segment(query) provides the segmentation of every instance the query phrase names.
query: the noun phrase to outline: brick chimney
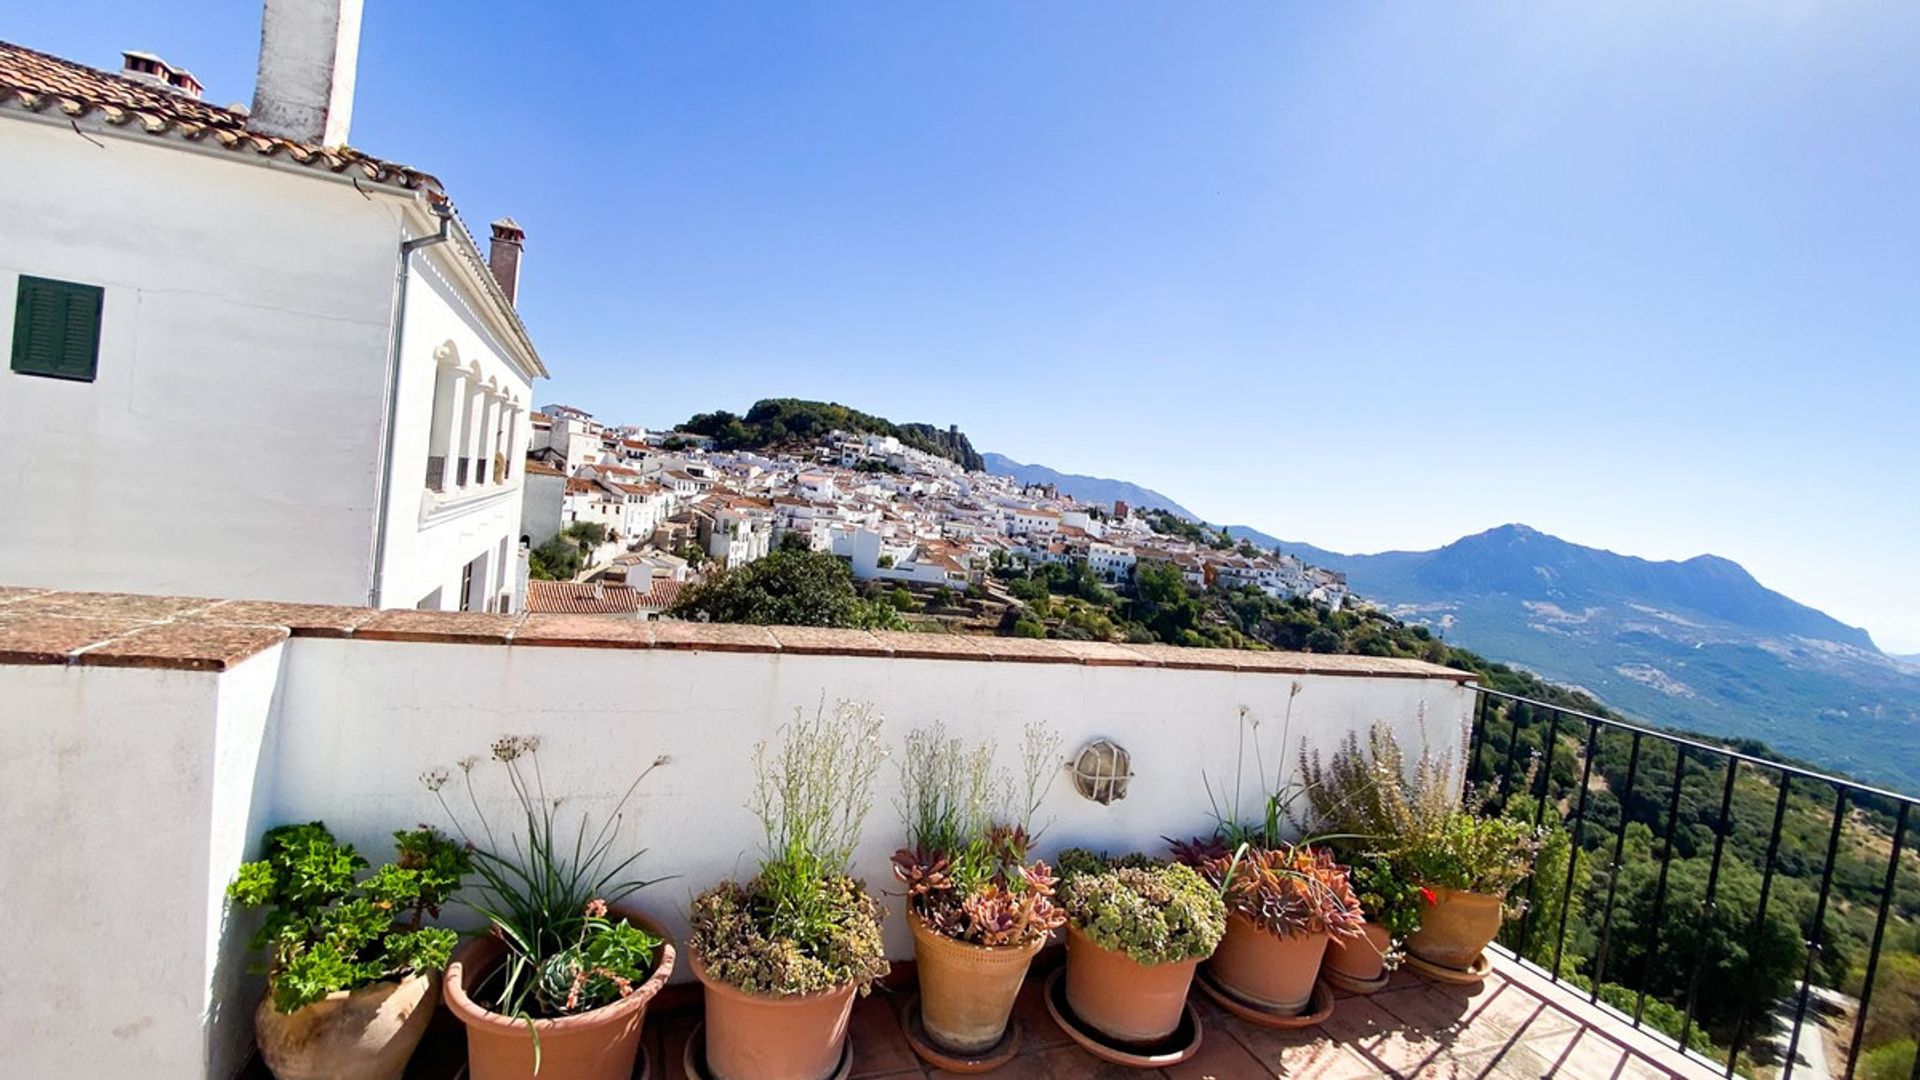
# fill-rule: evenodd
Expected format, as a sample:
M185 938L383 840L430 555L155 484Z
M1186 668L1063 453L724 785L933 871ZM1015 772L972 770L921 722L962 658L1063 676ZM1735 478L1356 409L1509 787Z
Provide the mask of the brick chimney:
M489 256L489 267L509 302L515 304L525 233L511 217L504 217L491 223L491 242Z
M260 133L327 147L347 146L355 82L363 0L265 0L257 81L248 127Z

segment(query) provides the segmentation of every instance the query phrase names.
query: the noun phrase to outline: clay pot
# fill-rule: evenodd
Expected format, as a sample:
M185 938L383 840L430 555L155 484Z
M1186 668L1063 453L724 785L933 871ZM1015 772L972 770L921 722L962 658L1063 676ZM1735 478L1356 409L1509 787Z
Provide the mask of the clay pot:
M1102 947L1076 926L1068 925L1065 995L1074 1016L1118 1043L1139 1046L1159 1043L1171 1036L1181 1023L1198 958L1145 966L1123 952Z
M1223 988L1249 1002L1281 1014L1297 1014L1309 1005L1329 938L1326 932L1282 936L1266 932L1240 912L1229 912L1225 935L1209 963L1210 974Z
M1385 959L1391 947L1391 935L1385 927L1368 921L1363 927L1364 937L1346 940L1330 940L1324 960L1326 969L1355 982L1368 983L1379 979L1384 973Z
M623 918L662 939L650 977L625 998L582 1014L531 1022L497 1013L473 1001L469 994L506 956L505 944L490 935L469 940L456 951L445 976L445 998L450 1011L466 1025L470 1080L524 1080L535 1076L535 1030L538 1034L538 1077L542 1080L629 1080L635 1066L646 1007L672 974L676 951L658 925L633 910L615 906L608 917Z
M1499 931L1503 918L1502 897L1443 888L1434 888L1436 902L1422 911L1420 928L1408 939L1407 948L1415 956L1433 965L1461 970L1469 969Z
M1033 958L1046 945L1045 935L1024 946L984 946L957 941L931 930L918 914L910 911L908 919L915 943L921 1003L921 1021L928 1035L942 1048L960 1055L980 1055L1001 1042L1015 1001Z
M853 983L812 994L786 995L750 993L712 977L696 953L689 950L690 967L704 987L706 1062L711 1080L823 1080L839 1067L857 987Z
M275 1010L269 993L259 1004L255 1017L257 1042L262 1059L277 1080L325 1080L345 1076L375 1080L398 1080L429 1025L438 997L438 976L430 973L371 984L351 991L338 991L286 1015Z

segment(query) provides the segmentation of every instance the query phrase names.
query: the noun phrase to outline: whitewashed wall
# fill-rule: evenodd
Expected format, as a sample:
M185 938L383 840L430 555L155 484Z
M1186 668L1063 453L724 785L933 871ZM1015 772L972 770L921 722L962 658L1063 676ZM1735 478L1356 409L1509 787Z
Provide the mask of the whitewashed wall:
M105 286L98 379L90 384L17 374L0 365L0 579L13 584L360 604L367 601L375 483L399 223L397 204L334 182L126 137L85 137L62 126L9 119L0 123L0 345L11 341L18 274Z
M272 784L274 821L321 819L369 851L381 850L393 829L445 818L418 774L486 749L502 733L538 734L549 791L566 796L568 812L606 808L644 765L663 753L674 759L642 788L624 849L647 848L640 875L676 877L642 896L642 904L678 933L691 895L731 875L752 875L760 828L746 806L752 783L750 749L800 710L843 699L873 702L884 713L891 745L913 727L940 719L956 736L996 738L1009 765L1028 721L1045 720L1062 736L1065 751L1104 735L1131 750L1135 775L1127 798L1106 807L1080 798L1062 773L1040 820L1051 820L1042 850L1080 844L1115 850L1164 848L1160 838L1207 831L1210 819L1201 774L1227 782L1235 766L1243 706L1258 721L1267 762L1291 768L1302 739L1328 749L1347 733L1387 720L1410 748L1425 735L1437 749L1458 748L1471 693L1452 680L1304 676L1293 704L1290 740L1281 733L1292 680L1284 675L1053 664L691 652L478 646L313 640L299 642L290 655ZM861 848L858 870L875 887L892 887L886 859L902 841L890 761ZM510 808L502 770L485 762L473 773L496 825ZM909 940L895 902L889 946L904 956Z

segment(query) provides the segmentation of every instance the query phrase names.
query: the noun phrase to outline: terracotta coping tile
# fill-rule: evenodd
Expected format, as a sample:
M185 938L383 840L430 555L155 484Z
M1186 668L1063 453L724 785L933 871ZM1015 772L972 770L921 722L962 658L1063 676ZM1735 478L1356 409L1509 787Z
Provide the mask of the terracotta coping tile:
M976 638L960 635L892 630L875 630L869 635L894 658L940 659L947 660L986 660L990 658Z
M73 662L85 666L137 667L218 672L286 640L290 633L283 627L233 625L188 619L148 626L79 652Z
M631 649L650 648L655 644L654 623L630 617L590 614L530 613L514 632L511 644L518 646L542 646Z
M49 592L19 600L7 607L10 614L36 614L91 618L109 617L134 619L147 622L176 617L206 609L219 601L201 598L186 598L98 592Z
M375 609L330 605L252 600L228 600L216 604L199 615L203 618L229 624L285 627L296 637L344 637L380 613Z
M0 615L0 664L64 664L75 650L106 641L146 625L143 621L121 618L79 618L60 616L24 616Z
M982 648L991 659L998 661L1029 662L1059 662L1078 663L1079 659L1055 642L1038 639L1003 637L983 637L978 639Z
M354 638L389 641L469 644L507 644L523 616L470 612L438 612L400 609L381 611L355 628L353 634Z
M836 655L878 657L890 656L892 651L864 630L805 627L769 626L768 629L783 653L817 655Z
M735 624L708 624L685 622L660 621L654 624L655 646L659 648L701 651L756 652L778 652L780 646L767 627Z
M1184 669L1219 670L1238 670L1234 650L1195 649L1163 644L1128 644L1120 647L1142 656L1151 666Z
M1071 654L1081 662L1090 666L1126 666L1137 667L1150 665L1150 661L1137 652L1115 643L1054 640L1049 643Z

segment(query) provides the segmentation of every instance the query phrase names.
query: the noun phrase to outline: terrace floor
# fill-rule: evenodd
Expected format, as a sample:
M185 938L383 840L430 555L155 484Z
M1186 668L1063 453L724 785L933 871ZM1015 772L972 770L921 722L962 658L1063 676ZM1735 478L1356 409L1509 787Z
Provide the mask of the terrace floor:
M1080 1080L1156 1076L1187 1080L1355 1080L1378 1077L1610 1080L1671 1077L1705 1080L1720 1074L1674 1052L1576 995L1500 957L1486 982L1474 987L1445 986L1405 972L1395 974L1389 988L1367 998L1340 994L1332 1016L1320 1026L1294 1031L1275 1031L1254 1026L1223 1012L1195 992L1204 1032L1199 1054L1178 1066L1150 1073L1110 1066L1079 1049L1051 1019L1040 993L1044 977L1059 958L1050 952L1038 961L1015 1010L1023 1035L1020 1056L990 1075L1010 1080ZM926 1067L914 1056L902 1032L897 1011L913 985L909 966L895 965L907 976L857 1002L852 1022L854 1080L937 1078L949 1075ZM701 1017L697 987L671 986L648 1013L646 1041L650 1080L689 1080L681 1063L688 1036ZM407 1075L412 1080L463 1080L464 1034L442 1009ZM268 1078L257 1062L242 1078Z

